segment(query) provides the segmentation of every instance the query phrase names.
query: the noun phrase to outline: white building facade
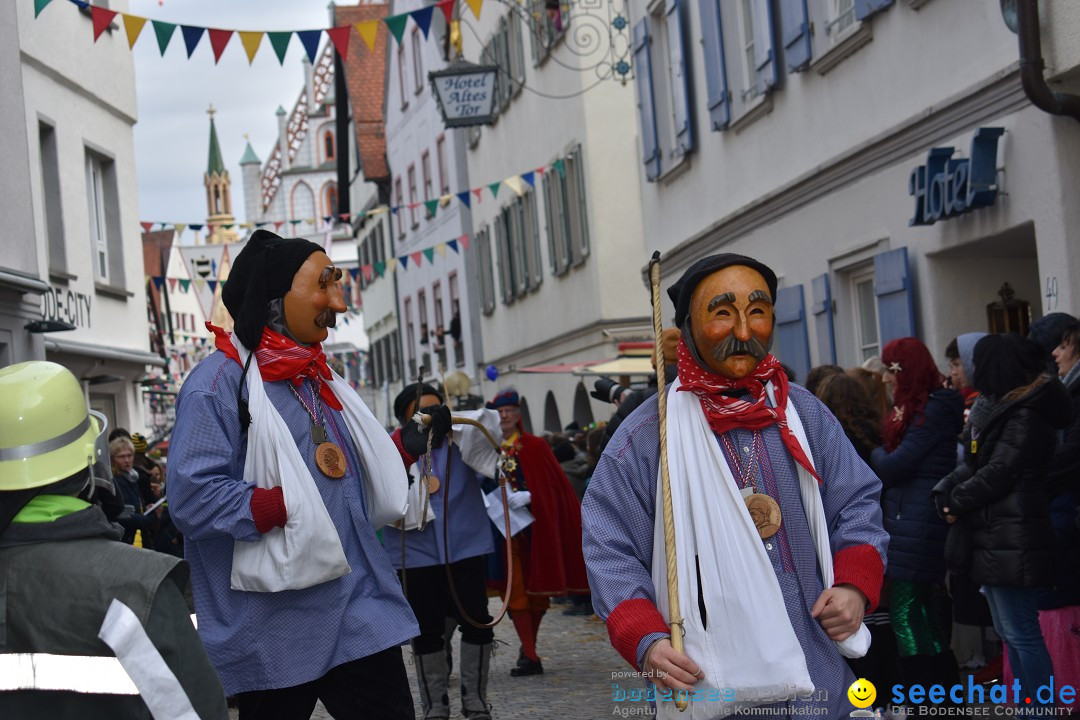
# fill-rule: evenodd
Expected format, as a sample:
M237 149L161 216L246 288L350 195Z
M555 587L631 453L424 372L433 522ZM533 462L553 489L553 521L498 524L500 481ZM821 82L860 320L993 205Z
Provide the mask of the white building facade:
M5 167L2 173L27 173L30 196L6 196L15 226L12 234L5 233L0 263L29 286L19 312L37 304L37 319L67 323L73 330L44 333L44 343L14 337L13 352L0 353L0 361L9 362L43 357L68 367L84 383L89 403L107 416L111 427L147 432L139 382L150 365L164 366L163 358L150 352L138 213L133 133L136 116L134 70L127 40L117 22L94 41L90 16L62 4L45 8L36 21L32 5L17 2L0 11L7 54L14 49L15 64L3 62L5 78L22 87L20 129L13 135L24 143L26 161ZM32 209L32 225L21 216L26 208ZM5 134L13 133L13 125L4 122ZM126 10L126 2L119 2L112 9ZM19 322L14 334L27 332ZM8 78L15 68L21 77Z
M780 275L775 353L802 378L811 366L829 362L851 367L880 352L886 341L907 335L921 338L943 366L945 345L960 332L1023 329L1016 319L1080 309L1080 207L1069 199L1080 185L1080 125L1072 118L1051 116L1033 106L1020 85L1017 36L1007 29L997 4L970 0L712 0L631 1L634 64L645 233L665 255L664 285L672 283L695 259L718 252L737 252L761 259ZM1080 7L1052 0L1043 4L1043 42L1049 78L1075 76ZM999 293L1006 283L1015 294L1008 304L1015 314L1005 326Z

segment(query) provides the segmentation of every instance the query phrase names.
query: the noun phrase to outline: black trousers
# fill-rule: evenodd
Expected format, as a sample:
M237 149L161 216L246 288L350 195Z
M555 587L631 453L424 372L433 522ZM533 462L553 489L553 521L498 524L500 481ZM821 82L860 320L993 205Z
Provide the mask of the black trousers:
M319 679L293 687L240 693L238 697L239 720L309 720L317 702L321 700L329 713L337 720L414 720L415 716L411 692L400 647L395 646L375 654L337 666Z
M407 599L418 621L420 633L412 642L414 652L423 655L439 651L444 648L445 618L449 616L456 619L461 629L462 642L477 645L491 644L494 630L476 628L463 618L451 596L444 565L405 569L405 589ZM475 556L450 564L456 592L466 613L477 622L486 623L492 619L487 610L488 604L484 556Z

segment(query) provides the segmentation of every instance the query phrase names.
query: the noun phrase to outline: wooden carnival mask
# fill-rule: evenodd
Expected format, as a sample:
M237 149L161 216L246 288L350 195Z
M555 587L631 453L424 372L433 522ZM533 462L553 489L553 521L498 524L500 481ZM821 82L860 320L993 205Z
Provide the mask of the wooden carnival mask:
M294 276L290 290L284 296L285 324L290 334L300 343L310 345L324 341L328 335L327 328L336 326L336 314L347 311L340 283L342 271L334 266L324 252L314 252L307 259Z
M696 287L691 297L689 320L692 337L699 356L711 371L732 379L741 379L751 374L770 349L775 320L773 302L767 282L760 272L744 265L733 265L721 269L705 277Z

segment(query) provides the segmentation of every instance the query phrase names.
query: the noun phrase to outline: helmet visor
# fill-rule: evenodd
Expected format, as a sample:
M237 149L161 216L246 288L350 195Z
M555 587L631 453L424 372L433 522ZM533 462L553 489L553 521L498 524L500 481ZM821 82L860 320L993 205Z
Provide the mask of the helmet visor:
M103 488L111 492L113 491L111 467L107 436L108 430L107 418L100 412L90 409L89 413L97 422L99 430L94 442L93 455L90 459L90 472L95 486Z

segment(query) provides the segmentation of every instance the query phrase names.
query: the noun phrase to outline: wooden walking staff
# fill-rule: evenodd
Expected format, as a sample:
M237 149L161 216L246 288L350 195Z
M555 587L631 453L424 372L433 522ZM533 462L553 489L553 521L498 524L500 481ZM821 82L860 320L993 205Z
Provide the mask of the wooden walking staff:
M684 651L683 634L683 621L679 602L677 554L667 455L666 392L666 376L663 350L661 309L662 297L660 287L660 252L655 250L649 265L652 301L654 336L654 350L657 373L657 387L660 452L659 460L668 591L669 621L672 648L680 653ZM680 712L685 710L688 704L684 692L680 698L676 692L675 703Z

